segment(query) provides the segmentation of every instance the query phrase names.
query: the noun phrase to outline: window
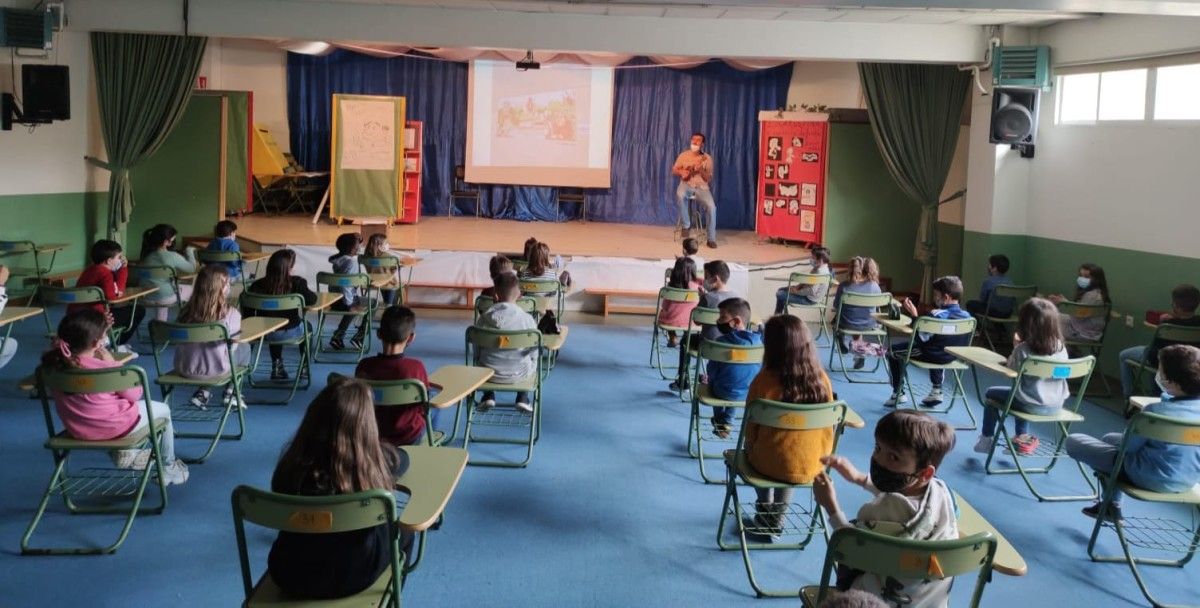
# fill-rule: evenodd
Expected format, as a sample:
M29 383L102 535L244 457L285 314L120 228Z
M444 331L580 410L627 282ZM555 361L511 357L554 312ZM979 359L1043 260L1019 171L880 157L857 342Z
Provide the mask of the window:
M1100 83L1098 120L1145 120L1145 105L1147 69L1116 71L1100 73Z
M1157 68L1155 93L1154 120L1200 120L1200 64L1192 64Z
M1100 76L1097 72L1096 73L1074 74L1060 77L1060 87L1059 122L1091 122L1096 120L1098 99L1099 80Z

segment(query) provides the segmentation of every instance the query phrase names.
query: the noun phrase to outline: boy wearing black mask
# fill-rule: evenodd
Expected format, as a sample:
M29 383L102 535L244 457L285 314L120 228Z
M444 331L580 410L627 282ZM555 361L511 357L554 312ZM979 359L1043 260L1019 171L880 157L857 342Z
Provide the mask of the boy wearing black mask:
M761 363L728 363L717 361L708 361L706 370L710 394L715 398L731 401L745 401L750 384L761 369ZM750 330L751 309L749 303L741 298L734 297L724 300L718 305L719 315L715 326L720 334L714 341L739 346L762 346L761 335ZM715 437L728 438L732 430L733 407L713 407L714 414L711 420Z
M935 474L944 457L954 447L955 435L952 427L924 413L911 410L897 410L880 418L875 430L876 445L872 457L869 475L861 472L843 456L827 456L821 460L848 481L866 489L874 497L859 509L856 519L849 521L839 507L832 481L826 473L819 474L813 483L814 498L825 510L833 529L852 526L906 539L923 540L941 540L958 538L955 508L950 489ZM838 589L844 590L852 588L871 592L887 600L910 598L912 606L947 606L952 578L901 580L838 567Z

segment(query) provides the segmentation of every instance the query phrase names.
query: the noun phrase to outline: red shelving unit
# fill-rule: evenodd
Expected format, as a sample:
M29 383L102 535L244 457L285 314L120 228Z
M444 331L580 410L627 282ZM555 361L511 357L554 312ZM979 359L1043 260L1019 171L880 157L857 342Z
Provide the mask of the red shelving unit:
M421 121L406 120L404 128L404 185L402 202L399 216L395 219L396 223L414 224L419 221L421 206L421 194L423 163L422 151L423 137L423 125Z

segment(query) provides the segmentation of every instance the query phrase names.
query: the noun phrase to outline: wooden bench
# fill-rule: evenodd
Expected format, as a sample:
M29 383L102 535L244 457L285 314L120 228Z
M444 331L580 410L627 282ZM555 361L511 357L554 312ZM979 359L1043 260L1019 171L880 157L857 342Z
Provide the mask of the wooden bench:
M634 299L648 299L657 303L658 291L640 290L630 290L595 288L586 288L585 294L602 297L603 316L608 317L610 313L641 314L652 315L656 313L656 305L644 306L612 303L611 300L615 298Z
M491 285L477 284L435 283L409 283L404 286L405 300L405 305L412 307L469 310L474 309L474 302L479 292L492 286ZM464 292L465 299L464 303L439 303L415 302L410 300L409 288L449 290Z

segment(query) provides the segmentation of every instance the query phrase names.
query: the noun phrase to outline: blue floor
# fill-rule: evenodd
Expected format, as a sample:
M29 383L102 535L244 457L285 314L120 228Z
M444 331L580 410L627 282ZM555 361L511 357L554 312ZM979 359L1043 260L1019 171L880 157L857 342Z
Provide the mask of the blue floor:
M445 526L431 534L424 562L409 578L403 596L408 606L602 606L795 605L794 601L755 600L737 552L721 552L714 544L723 487L699 483L697 463L684 454L687 410L647 364L649 329L575 323L558 365L546 383L543 433L528 469L468 468L446 512ZM33 371L37 351L45 344L37 321L20 324L21 355L0 373L0 483L0 606L231 606L240 602L242 591L229 505L230 490L240 483L267 487L274 463L316 388L298 396L290 406L251 406L246 439L221 443L208 463L192 466L189 483L171 488L169 509L163 515L139 517L126 544L115 555L99 557L20 557L18 544L51 470L39 403L17 393L15 380ZM984 593L984 606L1103 606L1146 605L1125 565L1091 564L1084 550L1092 522L1078 512L1086 503L1037 503L1016 476L984 476L981 458L970 450L977 433L964 430L939 473L1007 536L1028 561L1029 575L1019 578L996 575ZM838 449L865 470L873 442L870 427L884 413L885 386L850 385L835 375L835 390L868 421L868 430L849 430ZM819 538L804 552L755 555L759 576L770 587L790 587L817 581L825 547ZM464 320L421 320L411 354L424 360L430 370L462 360ZM60 503L54 504L37 537L40 542L100 542L118 524L114 517L64 515ZM1148 579L1169 601L1194 600L1195 565L1184 570L1147 568ZM1077 492L1086 486L1069 460L1045 479L1047 490ZM1087 404L1081 431L1098 432L1119 428L1120 418ZM272 535L257 529L250 536L258 575ZM853 513L866 494L839 483L843 507ZM963 605L973 580L957 584L951 606ZM323 364L313 374L319 380L331 371L352 371L351 366ZM192 454L201 446L196 440L178 440L177 451ZM1110 532L1102 544L1109 552L1118 549ZM1147 510L1131 500L1126 514ZM137 362L152 371L152 361L145 355ZM966 419L960 409L950 418L962 424Z

